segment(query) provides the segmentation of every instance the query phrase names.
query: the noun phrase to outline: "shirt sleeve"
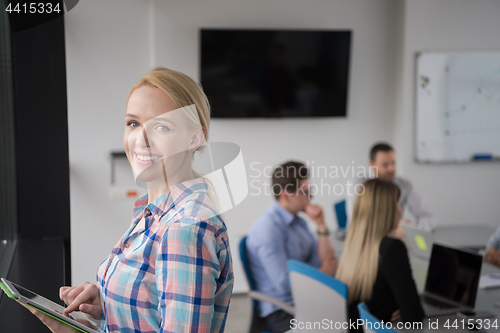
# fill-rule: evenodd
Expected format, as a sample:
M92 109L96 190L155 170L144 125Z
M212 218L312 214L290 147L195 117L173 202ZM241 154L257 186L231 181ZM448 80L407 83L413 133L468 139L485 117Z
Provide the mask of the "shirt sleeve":
M316 238L314 238L311 234L311 236L313 239L313 248L312 252L311 257L308 262L308 264L314 267L319 269L321 267L322 263L318 255L318 242Z
M102 293L100 284L97 284L99 292L99 294L101 302L101 316L100 327L98 330L99 333L103 333L107 332L106 318L105 314L104 301L103 295Z
M261 240L256 252L258 258L266 274L276 290L280 294L291 294L291 288L289 282L287 268L287 261L289 258L286 251L285 240L283 233L279 228L273 225L268 228L264 239Z
M423 228L428 231L432 231L435 229L436 225L435 221L431 212L426 207L422 198L415 190L412 185L409 190L409 193L407 201L408 206L411 212L417 220L416 222Z
M210 332L215 313L215 296L217 289L217 280L220 275L221 269L218 256L219 252L214 226L206 222L184 217L170 225L166 231L161 242L161 248L156 257L155 275L161 315L161 332Z
M391 289L397 303L401 316L403 322L421 322L425 315L421 305L416 286L413 277L406 247L400 240L394 240L390 246L385 256L381 262L381 270Z
M96 285L98 288L100 300L101 308L101 316L100 327L98 330L99 333L102 333L107 332L106 316L105 305L105 296L103 290L102 290L104 282L101 275L101 270L103 266L103 265L107 265L109 259L111 258L108 256L101 264L96 275L96 281L97 281Z
M491 237L487 245L487 249L489 249L491 247L493 247L498 250L500 249L500 226L496 231Z

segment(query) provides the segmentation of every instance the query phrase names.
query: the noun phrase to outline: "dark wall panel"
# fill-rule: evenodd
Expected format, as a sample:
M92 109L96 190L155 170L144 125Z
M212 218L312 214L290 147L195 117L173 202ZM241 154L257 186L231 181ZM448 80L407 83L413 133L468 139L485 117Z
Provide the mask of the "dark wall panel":
M15 111L16 155L18 184L18 230L21 239L32 239L62 237L69 241L70 232L69 225L69 166L65 58L64 39L64 25L63 16L49 22L31 29L12 34L12 47Z

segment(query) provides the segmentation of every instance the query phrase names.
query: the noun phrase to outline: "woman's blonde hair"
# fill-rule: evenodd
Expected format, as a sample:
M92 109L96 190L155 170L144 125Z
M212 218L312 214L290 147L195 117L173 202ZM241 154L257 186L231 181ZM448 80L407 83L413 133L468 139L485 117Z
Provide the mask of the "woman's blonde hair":
M367 302L371 297L378 270L380 241L398 226L397 214L397 206L399 202L400 190L394 183L379 179L372 179L364 183L364 191L356 196L354 205L353 214L337 274L337 278L348 285L349 295L349 303L356 301Z
M204 131L205 139L207 143L210 123L210 105L207 97L199 84L190 77L180 72L162 67L156 67L141 78L131 89L127 98L127 102L134 91L138 88L145 85L149 85L157 88L164 92L175 103L178 108L186 107L194 105L196 109L192 108L184 108L183 110L190 124L195 128L201 127ZM203 150L204 144L197 149L199 151Z

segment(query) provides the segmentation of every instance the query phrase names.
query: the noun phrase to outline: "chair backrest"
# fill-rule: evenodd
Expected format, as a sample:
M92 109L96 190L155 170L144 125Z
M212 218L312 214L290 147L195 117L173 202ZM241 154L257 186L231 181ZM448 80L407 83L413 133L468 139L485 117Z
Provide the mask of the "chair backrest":
M252 277L248 259L247 252L246 244L247 236L244 236L241 240L239 244L239 251L240 259L242 263L245 273L246 278L250 288L250 290L256 290L256 287L254 281ZM254 300L253 305L254 309L257 309L258 305L258 301Z
M252 277L250 269L247 255L246 244L247 236L246 236L241 239L241 240L239 244L239 250L240 258L244 268L245 274L251 290L256 290L255 284Z
M330 323L343 323L348 322L348 294L347 285L340 281L317 270L317 269L306 264L295 260L287 260L288 270L295 310L295 318L298 323L325 323L325 319ZM302 331L298 325L297 329L293 332L325 332L325 327L305 327ZM347 333L349 328L335 327L328 324L328 331L332 332Z
M248 330L246 330L250 333L260 333L265 331L266 324L264 318L261 318L258 313L258 307L260 302L250 295L250 297L252 300L252 305L253 307ZM257 290L255 283L252 277L250 266L247 254L247 246L246 248L247 235L241 239L239 245L239 249L240 259L242 263L247 281L249 285L251 291Z
M339 229L345 229L346 227L347 220L346 209L346 200L342 200L334 204L334 209L337 219Z
M372 315L369 310L366 304L364 302L357 305L360 317L363 321L363 328L365 333L398 333L394 329L388 328L384 325L382 325L381 321Z

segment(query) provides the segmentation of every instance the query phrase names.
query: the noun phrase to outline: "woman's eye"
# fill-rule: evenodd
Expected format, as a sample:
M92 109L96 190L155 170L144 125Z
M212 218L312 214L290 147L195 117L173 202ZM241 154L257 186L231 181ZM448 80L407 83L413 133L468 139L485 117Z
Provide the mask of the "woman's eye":
M154 128L160 131L168 131L171 129L167 127L168 126L163 125L159 125Z
M129 126L133 128L139 127L139 124L137 122L133 121L128 123L127 122L127 126Z

